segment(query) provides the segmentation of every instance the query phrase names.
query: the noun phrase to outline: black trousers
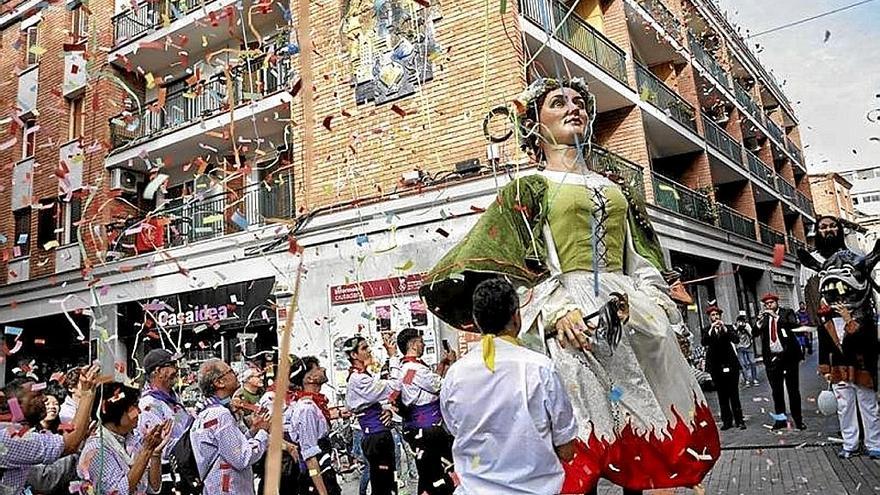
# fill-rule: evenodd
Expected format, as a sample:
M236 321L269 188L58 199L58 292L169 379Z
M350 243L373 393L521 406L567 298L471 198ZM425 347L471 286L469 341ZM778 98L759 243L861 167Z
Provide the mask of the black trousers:
M722 421L723 425L730 425L735 422L739 424L744 422L739 394L739 370L733 370L727 373L721 372L712 374L712 379L716 386Z
M318 461L323 481L329 495L341 495L341 489L338 483L336 473L332 465L332 459L331 454L332 448L329 439L325 437L318 441L318 445L321 449L321 453L318 456ZM303 470L301 465L298 482L300 495L314 494L318 493L311 475L306 466Z
M392 434L389 430L382 432L365 434L362 441L362 450L369 463L371 495L397 495L397 486L395 476L395 447Z
M772 392L774 403L775 414L785 414L786 410L785 403L785 388L787 388L791 415L796 424L802 422L801 403L801 398L799 390L799 362L785 363L781 358L775 360L771 357L771 362L765 365L768 379Z
M416 466L418 474L418 495L451 495L454 491L454 484L449 474L452 470L452 448L453 438L441 425L429 428L404 429L403 437L416 454Z

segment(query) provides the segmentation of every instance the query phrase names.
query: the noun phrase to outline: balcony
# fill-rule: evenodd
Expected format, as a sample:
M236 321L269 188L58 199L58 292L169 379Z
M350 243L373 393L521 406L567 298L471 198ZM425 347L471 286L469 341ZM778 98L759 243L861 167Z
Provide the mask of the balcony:
M760 239L761 243L770 246L774 246L777 244L785 245L785 235L773 229L764 223L758 222L760 233Z
M642 167L612 152L600 147L593 145L590 157L590 169L599 173L606 174L617 175L621 177L630 185L640 193L644 195L644 180L643 176L645 171Z
M764 124L763 113L759 109L758 105L754 101L749 94L740 84L733 80L733 86L736 100L749 112L752 117L762 124Z
M745 155L747 159L749 170L754 176L769 186L774 188L773 179L775 172L766 165L756 156L750 151L746 150Z
M801 150L787 137L785 139L785 144L786 148L790 154L794 157L797 163L803 165L803 158Z
M678 123L697 133L694 108L646 68L636 63L636 74L638 89L641 99L648 102L657 107Z
M197 194L168 201L151 216L153 225L162 225L164 245L159 247L176 247L246 231L251 228L265 225L270 218L292 218L295 213L293 174L279 175L272 183L261 182L204 197ZM144 228L145 222L139 218L135 223L116 227L117 234L108 255L111 260L140 254L136 247L136 237Z
M794 186L780 175L777 175L776 179L777 191L785 198L793 202L796 202L795 190Z
M806 197L802 192L798 191L796 193L796 198L795 202L802 210L810 216L814 216L813 202Z
M716 81L720 85L728 89L730 88L730 79L727 73L717 61L702 45L694 36L692 33L688 32L689 43L694 57L704 69L708 71Z
M789 235L787 239L789 244L789 253L796 254L799 248L800 249L805 251L809 251L806 244L793 236Z
M655 204L659 206L707 224L716 225L715 217L710 199L704 195L688 188L656 173L652 173Z
M654 20L658 22L669 35L680 41L682 40L681 25L679 21L675 16L665 5L661 0L639 0L639 4L648 12Z
M709 116L704 113L703 118L705 136L709 145L717 150L723 155L734 162L739 165L743 165L743 150L741 145L731 136L713 121Z
M626 56L624 51L581 18L573 13L565 17L571 7L557 0L520 0L520 12L525 18L539 26L547 33L554 33L553 37L584 57L597 65L614 78L624 84L628 84L625 60ZM557 29L557 22L564 21Z
M277 62L263 66L265 54L234 67L230 72L232 88L228 88L229 82L225 73L220 73L187 88L167 94L162 104L157 100L147 102L140 110L122 112L110 119L111 143L115 153L124 148L131 149L139 144L162 138L164 142L157 144L155 148L185 144L184 139L194 140L190 147L197 151L196 140L202 147L209 142L205 135L209 131L227 124L229 120L258 117L256 131L251 126L241 129L241 133L256 132L257 137L267 138L273 130L279 132L284 123L270 117L272 109L290 99L289 93L284 92L292 78L290 58L280 58ZM198 129L179 139L165 139L175 132L195 126L198 122ZM112 154L107 161L107 166L123 160L112 159Z
M724 204L716 203L716 207L718 214L718 222L720 227L724 230L747 238L753 240L757 240L757 236L755 226L755 220L747 217L737 212Z
M118 47L129 42L137 39L147 33L158 29L164 25L175 21L183 17L201 7L212 4L213 0L204 2L196 0L181 0L173 3L166 0L140 2L133 8L124 10L111 18L114 35L114 47Z
M773 138L779 143L784 143L784 135L782 129L771 119L768 116L765 121L767 128Z

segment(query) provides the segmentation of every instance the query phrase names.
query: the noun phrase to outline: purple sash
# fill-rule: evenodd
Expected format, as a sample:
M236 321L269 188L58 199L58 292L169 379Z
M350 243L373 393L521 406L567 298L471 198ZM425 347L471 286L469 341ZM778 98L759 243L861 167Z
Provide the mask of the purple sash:
M442 425L442 418L439 400L422 405L414 406L409 407L409 413L404 419L404 427L409 428L428 428Z
M380 418L382 408L380 404L376 403L357 413L357 418L363 432L365 434L377 433L386 431L388 429L382 422Z

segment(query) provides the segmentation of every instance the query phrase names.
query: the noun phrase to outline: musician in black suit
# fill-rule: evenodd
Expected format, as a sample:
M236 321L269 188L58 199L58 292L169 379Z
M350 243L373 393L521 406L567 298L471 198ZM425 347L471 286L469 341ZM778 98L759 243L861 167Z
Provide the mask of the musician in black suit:
M803 357L801 348L793 330L800 325L795 312L789 308L779 308L777 294L767 293L760 298L765 309L758 318L754 330L754 336L761 336L763 361L773 396L775 412L773 430L787 428L785 400L785 388L789 389L788 394L791 416L797 428L802 430L806 429L801 412L801 399L799 389L799 364Z
M739 429L745 429L739 393L739 377L740 365L737 355L735 345L739 340L736 330L722 321L722 310L713 304L707 308L706 312L710 320L710 325L702 330L701 344L705 350L705 365L716 386L721 413L722 423L721 430L727 430L733 427L734 421Z

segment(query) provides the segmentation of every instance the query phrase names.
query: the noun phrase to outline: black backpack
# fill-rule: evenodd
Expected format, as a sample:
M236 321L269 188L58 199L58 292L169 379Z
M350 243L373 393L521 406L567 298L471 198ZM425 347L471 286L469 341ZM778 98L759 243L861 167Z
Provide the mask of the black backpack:
M190 435L195 421L192 421L190 425L185 432L176 443L169 454L169 462L173 475L174 485L181 495L201 495L204 487L204 482L199 472L191 442ZM210 472L219 457L219 451L218 454L207 471L206 475Z

